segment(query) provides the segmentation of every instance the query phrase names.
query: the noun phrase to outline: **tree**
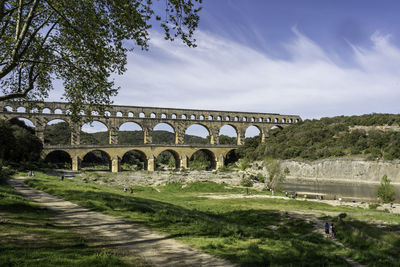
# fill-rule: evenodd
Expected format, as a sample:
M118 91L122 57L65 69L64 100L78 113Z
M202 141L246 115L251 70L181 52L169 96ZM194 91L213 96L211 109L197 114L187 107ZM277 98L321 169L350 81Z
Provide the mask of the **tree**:
M161 1L154 5L153 0L0 0L0 84L1 90L0 101L15 99L32 100L42 100L53 87L53 79L62 79L65 88L64 99L71 103L72 117L76 118L80 110L90 111L95 108L102 111L102 106L111 103L110 97L116 95L118 89L110 79L110 75L114 73L121 75L125 70L127 52L132 50L136 46L142 49L148 49L149 31L153 23L158 23L164 32L166 41L180 38L188 46L195 47L194 31L198 25L201 0L171 0Z
M395 191L393 185L390 184L391 180L388 178L386 174L382 177L380 185L377 190L377 196L381 198L384 203L388 203L395 200Z
M279 183L283 182L286 177L290 172L288 168L286 168L282 171L280 163L277 160L273 159L266 159L265 162L267 168L268 174L268 187L273 189L275 190Z

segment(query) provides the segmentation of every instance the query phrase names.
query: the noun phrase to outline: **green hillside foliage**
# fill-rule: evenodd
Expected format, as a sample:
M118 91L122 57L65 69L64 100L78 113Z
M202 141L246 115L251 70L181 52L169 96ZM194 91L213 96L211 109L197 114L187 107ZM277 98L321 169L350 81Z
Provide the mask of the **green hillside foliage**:
M242 155L254 159L272 158L285 159L300 159L315 160L324 158L353 156L364 157L370 159L388 159L386 160L400 159L400 132L375 130L350 130L350 126L367 126L390 125L398 125L400 122L400 115L386 114L371 114L359 116L323 118L319 120L307 120L303 122L289 126L283 130L275 129L270 132L270 136L265 143L259 145L252 151L253 146L249 145L247 149Z
M0 120L0 166L8 163L35 162L39 160L41 151L43 147L40 139L35 136L34 131L31 127L28 126L22 121L15 119L8 121L4 121Z

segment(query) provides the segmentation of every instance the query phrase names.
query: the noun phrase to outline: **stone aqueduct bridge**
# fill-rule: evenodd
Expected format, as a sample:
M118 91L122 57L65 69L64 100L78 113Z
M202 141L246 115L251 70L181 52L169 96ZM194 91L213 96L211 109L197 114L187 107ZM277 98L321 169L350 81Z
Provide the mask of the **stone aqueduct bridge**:
M73 122L69 116L69 108L68 103L56 102L0 102L0 119L24 118L29 120L34 124L36 135L44 142L44 133L46 125L53 120L62 120L68 123L70 128L71 144L55 146L44 145L42 157L44 158L53 151L63 151L68 153L72 160L72 170L79 170L81 161L86 154L95 150L100 150L108 154L111 164L111 170L117 173L120 169L120 161L126 152L134 150L142 154L146 161L148 171L155 171L155 158L162 152L167 150L173 154L178 167L187 168L190 157L199 150L205 150L214 160L214 164L216 168L224 167L224 160L227 154L232 150L243 144L246 130L250 125L259 128L262 142L263 142L272 128L277 126L281 128L300 121L300 117L296 115L284 115L269 113L260 113L224 111L164 108L129 106L119 106L115 105L109 106L103 114L94 111L91 115L92 119L103 123L108 128L109 138L109 145L86 145L80 144L80 134L81 128L88 116L81 112L82 120L78 123ZM134 122L140 126L144 134L144 141L142 145L118 145L118 133L120 126L127 122ZM184 144L185 130L193 124L203 125L208 131L210 138L210 145L192 145ZM155 126L161 122L169 125L173 128L175 135L175 144L169 145L152 144L152 133ZM219 131L225 125L231 125L237 132L237 145L219 145Z

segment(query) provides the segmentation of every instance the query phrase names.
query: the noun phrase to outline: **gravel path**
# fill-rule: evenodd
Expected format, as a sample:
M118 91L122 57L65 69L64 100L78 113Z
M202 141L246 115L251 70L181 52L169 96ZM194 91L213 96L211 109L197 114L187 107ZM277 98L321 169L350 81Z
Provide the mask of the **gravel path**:
M225 260L220 259L202 252L173 240L173 236L165 236L152 232L142 225L134 224L118 218L92 211L81 207L68 201L63 200L41 191L31 188L24 184L23 178L9 179L9 184L25 196L60 214L56 217L56 222L71 228L82 234L107 241L105 247L121 250L126 254L138 255L144 258L147 262L156 266L237 266Z

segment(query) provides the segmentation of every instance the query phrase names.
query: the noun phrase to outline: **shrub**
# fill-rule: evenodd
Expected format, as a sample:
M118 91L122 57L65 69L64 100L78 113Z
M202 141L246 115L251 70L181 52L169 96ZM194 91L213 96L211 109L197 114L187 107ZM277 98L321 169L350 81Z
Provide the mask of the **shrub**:
M247 158L242 158L240 162L240 169L243 170L247 169L250 165L249 163L249 159Z
M382 177L380 185L377 190L377 196L381 198L384 203L388 203L394 201L395 197L395 191L393 185L390 184L391 180L388 178L386 174Z

